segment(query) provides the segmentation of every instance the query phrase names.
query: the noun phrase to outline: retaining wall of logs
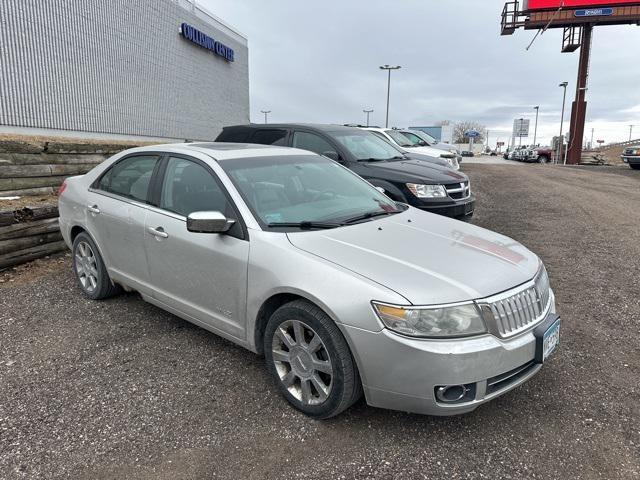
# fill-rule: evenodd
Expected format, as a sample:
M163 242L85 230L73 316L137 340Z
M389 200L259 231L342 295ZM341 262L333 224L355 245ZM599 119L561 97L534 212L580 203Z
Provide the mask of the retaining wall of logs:
M0 270L1 270L67 249L59 231L57 201L55 194L65 178L73 175L84 174L113 154L136 145L127 142L119 143L88 143L77 141L6 140L0 139L0 197L44 195L51 195L50 199L41 204L18 208L11 209L0 204Z

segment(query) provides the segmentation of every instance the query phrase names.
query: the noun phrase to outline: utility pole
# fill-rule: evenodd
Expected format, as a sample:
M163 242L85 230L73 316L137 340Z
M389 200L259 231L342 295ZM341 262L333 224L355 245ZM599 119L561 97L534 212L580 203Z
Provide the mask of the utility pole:
M268 120L267 115L272 112L269 110L261 110L261 113L265 114L264 115L264 123L267 124L268 122Z
M593 149L594 130L596 129L592 128L591 137L591 139L589 147L591 149Z
M559 84L559 87L563 87L564 90L563 95L562 111L561 118L560 127L560 131L557 157L556 158L556 164L560 160L562 160L563 148L564 144L563 131L563 125L565 108L566 98L566 93L568 82L566 81Z
M536 115L534 133L534 139L533 143L534 147L536 146L537 134L538 121L539 109L540 108L539 106L535 106L534 108L536 111Z
M401 66L389 66L387 63L383 66L378 67L382 70L387 70L388 72L387 98L386 111L386 118L385 127L388 128L389 124L389 113L390 91L390 86L391 70L397 70L401 68Z
M633 140L632 139L632 135L633 127L635 125L629 125L630 130L629 137L629 141Z
M374 110L373 109L369 110L365 109L363 111L366 115L366 126L369 127L369 118L370 113L374 112Z

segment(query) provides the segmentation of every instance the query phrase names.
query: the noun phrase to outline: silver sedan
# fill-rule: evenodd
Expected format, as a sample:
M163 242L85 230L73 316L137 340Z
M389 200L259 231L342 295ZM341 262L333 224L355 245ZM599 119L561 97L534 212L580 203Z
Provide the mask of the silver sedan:
M114 156L85 175L66 179L59 200L61 232L72 251L73 266L80 290L94 301L110 297L124 289L137 291L147 301L264 356L269 371L283 396L296 408L313 417L326 418L339 414L362 397L372 406L436 415L463 414L519 385L537 373L558 344L560 324L547 274L539 258L520 244L504 236L465 223L421 211L389 199L364 180L332 160L302 150L234 144L194 143L130 149Z

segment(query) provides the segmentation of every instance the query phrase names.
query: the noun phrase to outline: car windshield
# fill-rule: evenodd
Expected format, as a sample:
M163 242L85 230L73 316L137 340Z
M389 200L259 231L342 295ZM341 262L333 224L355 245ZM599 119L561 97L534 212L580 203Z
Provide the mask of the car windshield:
M368 131L353 129L353 132L332 132L331 135L337 141L358 161L386 161L400 159L404 159L404 152L390 143L380 138L374 134Z
M275 229L282 228L288 229L331 228L355 221L363 221L400 212L404 209L368 183L349 170L333 161L317 155L290 155L239 159L219 162L263 228Z
M410 147L414 146L413 142L412 142L400 132L395 130L386 130L385 133L391 137L396 143L402 147Z
M428 143L417 135L411 132L405 131L401 131L400 133L410 141L413 145L414 146L418 146L423 145L426 143L428 146Z
M431 145L439 142L435 139L435 138L425 132L417 130L412 130L412 132L411 133L417 136L421 139Z

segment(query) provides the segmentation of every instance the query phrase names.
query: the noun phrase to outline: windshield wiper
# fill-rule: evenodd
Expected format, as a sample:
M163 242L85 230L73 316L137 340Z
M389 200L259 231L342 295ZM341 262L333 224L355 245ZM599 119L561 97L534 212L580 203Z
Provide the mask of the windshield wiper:
M390 211L375 211L367 212L363 214L350 218L344 221L343 224L349 224L354 223L358 221L370 219L381 216L386 216L401 213L401 210L392 210Z
M304 230L317 228L318 229L326 229L337 228L343 225L340 223L325 222L311 221L302 221L300 222L274 222L267 224L267 228L276 228L280 227L287 228L299 228Z
M359 162L377 162L386 161L386 159L376 158L364 158L356 160Z

